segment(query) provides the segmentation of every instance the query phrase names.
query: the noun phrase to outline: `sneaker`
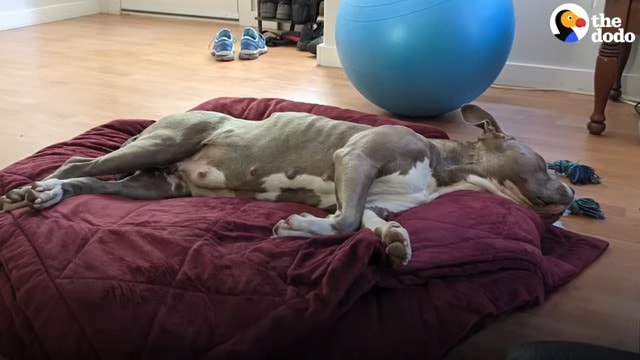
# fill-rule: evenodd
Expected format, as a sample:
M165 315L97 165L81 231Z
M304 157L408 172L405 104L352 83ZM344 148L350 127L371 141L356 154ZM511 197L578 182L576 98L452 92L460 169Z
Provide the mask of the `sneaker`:
M311 42L320 37L323 36L323 23L319 23L315 24L305 24L302 28L300 34L300 38L297 44L297 49L304 51L308 51L309 45Z
M243 31L241 41L241 48L239 58L243 60L249 60L258 58L261 55L267 52L267 48L264 37L261 33L259 33L251 27L246 27Z
M218 61L230 61L234 60L234 52L233 47L236 40L231 33L229 29L223 27L216 35L209 45L211 54Z
M280 20L290 20L291 18L291 0L280 0L278 4L276 14L276 18Z
M315 55L317 54L317 46L323 43L324 42L324 38L325 37L321 36L317 38L308 43L307 50L310 52Z
M262 0L260 3L260 17L263 18L274 18L276 17L277 7L277 0Z

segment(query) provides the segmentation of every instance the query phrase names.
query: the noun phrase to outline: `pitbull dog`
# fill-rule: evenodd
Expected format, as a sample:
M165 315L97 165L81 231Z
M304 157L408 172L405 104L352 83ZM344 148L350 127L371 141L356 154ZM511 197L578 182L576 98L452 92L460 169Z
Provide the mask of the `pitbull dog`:
M323 218L302 213L281 220L272 228L275 236L316 236L350 232L365 227L380 237L393 266L406 265L412 256L409 235L399 223L385 220L387 216L428 202L446 193L461 190L487 191L532 209L546 218L559 217L573 199L574 191L550 173L543 158L531 149L503 132L494 118L478 106L465 104L460 110L465 121L482 129L484 133L474 142L428 139L403 126L388 125L375 127L330 119L305 113L276 113L262 121L249 121L214 112L196 111L164 117L148 127L134 140L115 151L97 158L72 157L48 177L29 186L12 190L0 199L0 212L27 206L39 210L49 207L68 197L81 194L113 194L135 199L160 199L191 196L223 197L228 196L261 200L298 202L318 207L333 213ZM97 180L95 176L127 174L124 178L112 181Z

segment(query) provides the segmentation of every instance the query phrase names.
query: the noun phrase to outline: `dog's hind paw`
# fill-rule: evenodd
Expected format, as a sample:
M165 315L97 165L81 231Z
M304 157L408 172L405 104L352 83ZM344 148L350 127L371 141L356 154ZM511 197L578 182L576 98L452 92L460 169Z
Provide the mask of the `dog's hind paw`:
M29 206L28 202L26 200L26 194L31 187L24 187L11 190L5 195L0 197L0 212L7 212L16 209Z
M412 256L412 252L408 232L397 222L392 221L387 223L387 224L382 231L381 238L391 266L395 268L402 266L407 265Z
M53 205L59 202L63 197L62 181L57 179L48 179L50 180L39 181L30 186L27 186L11 190L4 196L0 197L0 212L5 212L24 207L30 207L36 210L42 209Z
M7 212L16 209L28 206L27 202L24 200L18 201L14 201L10 199L6 196L1 196L0 199L0 213Z

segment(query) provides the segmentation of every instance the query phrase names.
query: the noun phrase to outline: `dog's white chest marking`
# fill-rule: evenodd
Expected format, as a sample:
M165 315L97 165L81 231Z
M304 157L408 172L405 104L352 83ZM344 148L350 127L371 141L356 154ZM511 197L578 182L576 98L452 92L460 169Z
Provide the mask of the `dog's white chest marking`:
M398 172L375 179L368 194L366 204L367 207L378 207L383 208L391 212L399 212L431 201L437 186L435 178L433 178L428 159L423 160L425 161L417 162L409 172L403 175Z
M311 190L316 195L320 197L320 201L319 208L325 208L335 204L336 202L335 189L335 185L333 181L326 180L321 177L305 174L301 174L291 178L282 173L278 173L263 178L263 184L264 192L256 194L255 198L259 200L276 200L279 195L285 190L290 189L304 189Z

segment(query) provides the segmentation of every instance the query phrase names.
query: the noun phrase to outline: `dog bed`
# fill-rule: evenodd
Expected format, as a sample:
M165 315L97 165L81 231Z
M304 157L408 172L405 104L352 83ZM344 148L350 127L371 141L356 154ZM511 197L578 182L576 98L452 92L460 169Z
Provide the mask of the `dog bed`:
M0 215L0 354L13 359L154 359L158 358L253 359L304 358L331 359L380 358L433 359L442 357L491 318L543 302L551 292L570 281L606 249L607 242L545 224L534 212L494 195L461 190L392 217L410 231L414 257L408 266L394 271L384 266L384 253L379 239L366 229L354 233L305 239L271 237L272 226L280 219L301 211L323 216L323 211L302 205L226 198L185 198L156 201L131 200L115 196L85 195L70 198L41 212L22 209ZM110 152L153 122L149 120L115 120L62 143L52 145L0 171L0 193L45 177L72 155L97 156ZM447 138L447 134L434 127L332 107L276 99L218 98L199 105L196 109L221 111L245 119L260 120L277 111L303 111L370 125L403 124L428 137Z

